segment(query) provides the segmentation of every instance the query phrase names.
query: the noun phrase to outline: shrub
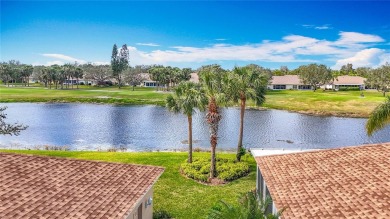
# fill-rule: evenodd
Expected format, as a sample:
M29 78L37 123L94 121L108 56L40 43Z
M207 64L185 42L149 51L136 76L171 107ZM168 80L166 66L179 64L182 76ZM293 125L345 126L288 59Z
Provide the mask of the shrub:
M170 214L170 213L164 210L156 210L158 211L154 211L153 214L153 219L169 219L173 218Z
M246 175L249 173L249 166L247 162L236 162L235 159L217 158L216 166L217 178L224 181L231 181L237 179ZM211 164L211 160L206 158L194 158L192 163L187 163L187 161L181 164L180 171L186 176L192 179L197 180L203 182L208 182Z
M283 208L275 214L267 212L267 207L272 204L272 200L268 197L264 201L257 195L255 191L251 191L246 193L241 195L241 196L238 200L238 206L232 205L222 200L218 202L210 209L208 214L207 219L218 219L235 218L258 219L262 218L265 219L279 219L285 209Z

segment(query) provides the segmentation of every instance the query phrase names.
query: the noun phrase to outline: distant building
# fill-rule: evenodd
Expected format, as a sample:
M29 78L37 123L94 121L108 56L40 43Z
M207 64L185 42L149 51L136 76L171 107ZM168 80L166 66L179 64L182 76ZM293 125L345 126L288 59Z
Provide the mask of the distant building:
M365 89L365 84L366 78L365 78L358 76L351 76L345 75L343 76L339 76L336 78L331 82L323 86L322 88L326 89L339 90L345 88L356 88L361 90Z
M311 85L307 85L302 83L301 80L298 75L285 75L283 76L273 76L268 86L267 85L268 89L275 90L292 90L290 89L299 90L311 90L312 88L312 86Z
M141 84L141 86L146 87L154 87L158 86L158 82L152 80L149 73L141 73L144 79ZM199 79L198 74L194 72L195 73L191 73L191 78L188 80L195 83L199 83Z
M257 177L256 188L258 193L272 198L272 203L266 211L270 213L285 209L281 218L285 219L294 218L390 218L390 143L377 144L304 152L284 151L269 153L262 156L261 151L251 150L255 157L257 164Z
M189 80L190 82L199 83L199 78L198 73L194 72L190 74L192 75L191 76Z
M165 169L159 167L90 161L41 156L0 153L0 218L118 218L135 219L152 219L153 211L153 185Z

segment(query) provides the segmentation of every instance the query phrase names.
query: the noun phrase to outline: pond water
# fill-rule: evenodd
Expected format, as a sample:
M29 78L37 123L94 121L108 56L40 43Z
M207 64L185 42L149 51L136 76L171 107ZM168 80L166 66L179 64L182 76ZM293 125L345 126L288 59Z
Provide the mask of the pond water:
M188 147L186 143L188 126L186 117L181 114L173 114L163 107L151 106L122 106L87 104L47 104L25 103L11 103L6 105L7 122L18 122L30 126L27 130L21 132L20 136L0 136L0 148L32 149L41 148L45 145L54 146L66 146L71 150L106 150L112 148L124 148L128 151L184 150ZM245 115L244 146L248 148L258 147L267 148L303 149L310 148L332 148L344 146L384 142L390 142L390 126L376 133L371 137L367 136L363 127L367 119L311 116L279 110L247 110ZM234 150L237 144L239 121L239 109L235 108L222 109L222 119L220 123L218 149L223 150ZM193 116L193 130L194 148L209 149L209 133L204 111Z

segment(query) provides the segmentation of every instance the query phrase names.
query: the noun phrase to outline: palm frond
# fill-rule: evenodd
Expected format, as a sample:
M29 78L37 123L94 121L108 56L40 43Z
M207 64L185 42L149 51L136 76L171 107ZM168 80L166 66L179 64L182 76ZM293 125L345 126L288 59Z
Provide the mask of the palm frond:
M383 128L387 125L390 124L390 96L388 96L386 101L382 104L376 107L372 113L371 114L366 124L366 127L367 133L370 137L375 131L377 131Z

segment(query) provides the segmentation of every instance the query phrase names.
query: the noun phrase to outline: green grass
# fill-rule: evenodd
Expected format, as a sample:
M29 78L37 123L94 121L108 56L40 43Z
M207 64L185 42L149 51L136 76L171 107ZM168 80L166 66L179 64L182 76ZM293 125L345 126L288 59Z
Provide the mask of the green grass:
M368 117L370 113L374 108L385 100L381 93L376 91L364 91L364 97L360 96L361 91L325 91L319 90L315 92L311 91L268 91L266 97L266 101L263 106L266 108L287 110L292 111L318 115L330 115L354 117Z
M218 200L222 199L232 204L236 204L239 194L246 192L255 188L256 173L255 171L256 165L254 160L250 155L246 155L243 160L249 162L251 171L248 175L244 177L224 185L214 186L203 185L182 176L179 172L179 166L187 157L187 153L179 152L157 152L139 153L117 152L97 152L53 151L36 151L0 150L4 152L10 152L31 154L66 157L89 160L95 160L115 162L153 165L165 167L165 171L157 182L154 187L154 210L165 210L172 214L176 219L205 218L209 210ZM235 159L235 154L224 153L216 155L219 157ZM210 153L200 152L196 152L193 157L209 157Z
M370 113L374 108L385 100L381 93L376 91L364 91L364 97L360 97L360 91L337 91L339 92L317 90L316 92L308 91L284 90L286 91L268 91L266 97L266 101L263 107L270 109L279 109L318 115L329 115L359 117L368 117ZM42 86L30 87L19 86L13 87L0 86L0 102L73 102L96 103L119 104L150 104L164 106L166 97L170 92L156 92L154 88L145 88L137 87L135 91L128 87L123 87L121 90L116 87L108 87L102 88L98 87L80 86L80 89L59 90L53 89L48 89ZM249 101L248 105L254 107L253 102Z
M95 103L122 104L142 104L165 105L165 99L168 94L165 92L157 92L152 88L143 88L137 87L134 92L130 87L124 87L120 89L116 87L96 87L80 86L80 89L76 89L76 85L73 89L50 89L43 87L10 87L0 86L0 102L72 102Z

